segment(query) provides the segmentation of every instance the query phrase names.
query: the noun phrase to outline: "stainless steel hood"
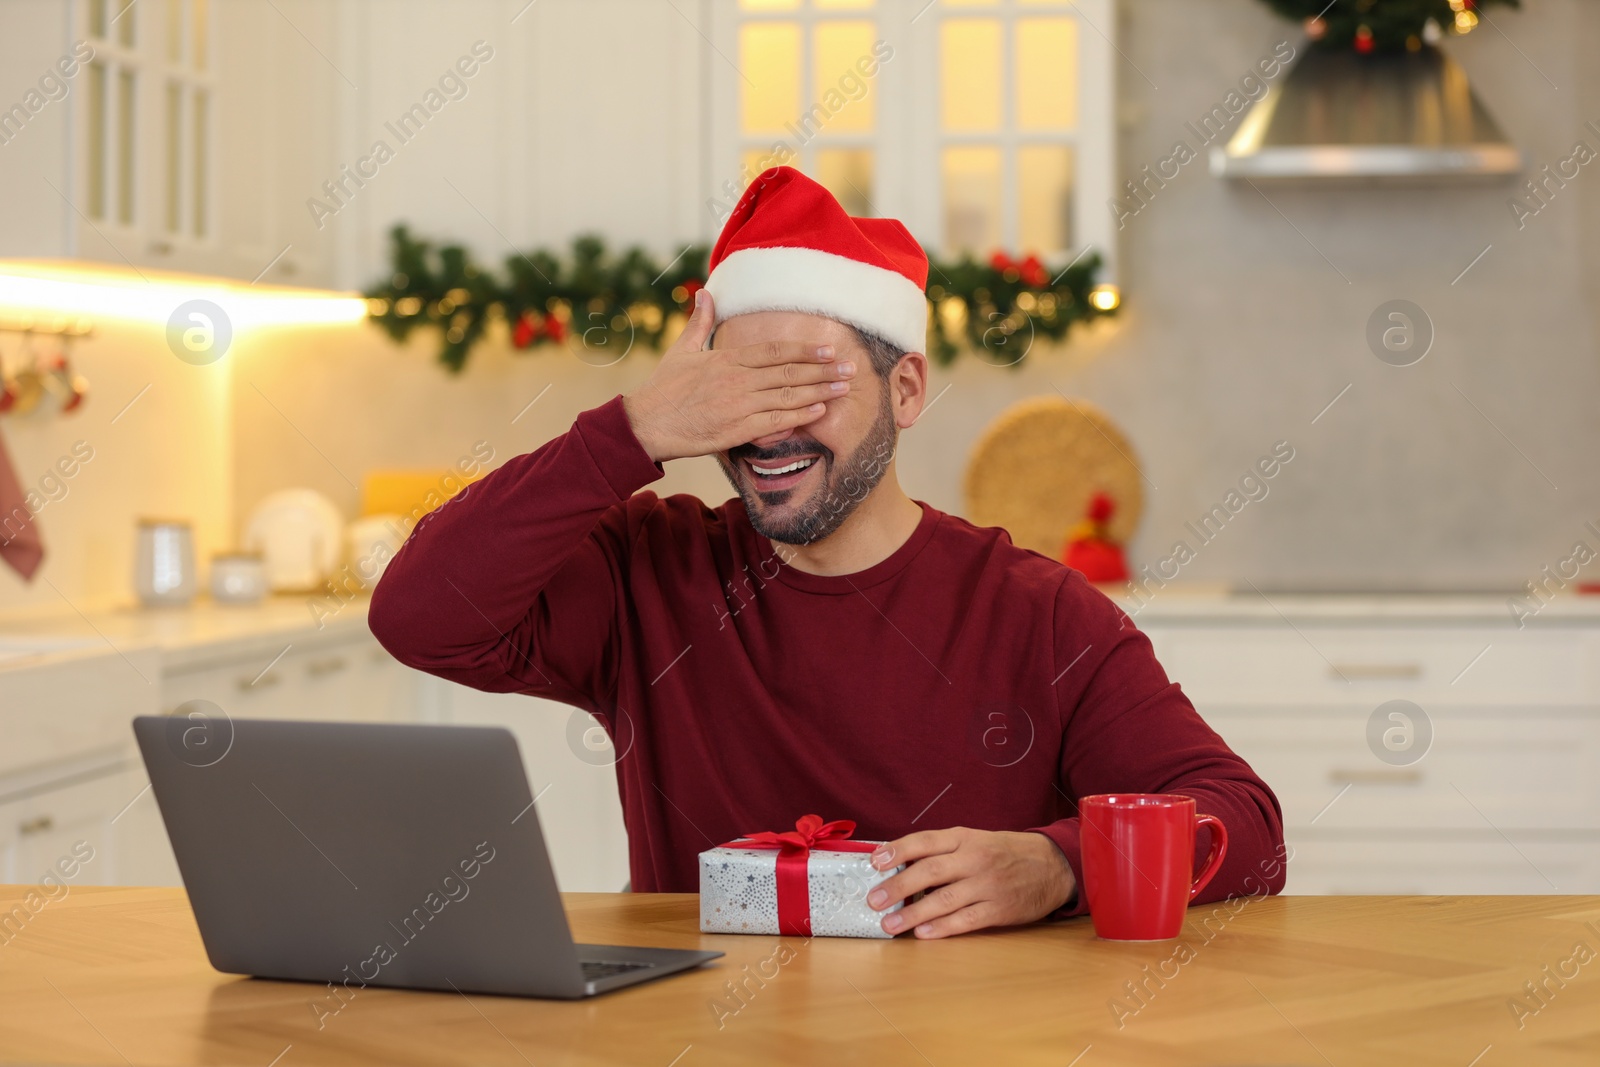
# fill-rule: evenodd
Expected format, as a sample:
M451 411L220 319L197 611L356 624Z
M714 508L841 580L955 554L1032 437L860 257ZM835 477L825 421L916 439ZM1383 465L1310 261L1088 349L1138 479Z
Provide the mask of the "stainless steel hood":
M1504 181L1524 168L1524 155L1508 140L1474 94L1461 67L1439 50L1426 46L1419 52L1362 56L1351 52L1311 49L1248 112L1226 147L1212 146L1210 160L1213 174L1231 178L1293 182L1423 184Z

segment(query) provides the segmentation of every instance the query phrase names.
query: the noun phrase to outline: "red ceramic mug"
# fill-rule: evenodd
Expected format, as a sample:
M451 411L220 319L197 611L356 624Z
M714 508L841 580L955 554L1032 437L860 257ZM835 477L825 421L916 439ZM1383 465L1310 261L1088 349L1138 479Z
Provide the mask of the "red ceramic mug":
M1105 940L1154 941L1174 939L1179 935L1187 906L1213 878L1227 853L1227 832L1222 822L1212 815L1197 815L1195 801L1188 796L1157 794L1112 794L1085 796L1079 801L1083 888L1097 934ZM1192 871L1196 832L1201 825L1212 830L1210 853L1197 876Z

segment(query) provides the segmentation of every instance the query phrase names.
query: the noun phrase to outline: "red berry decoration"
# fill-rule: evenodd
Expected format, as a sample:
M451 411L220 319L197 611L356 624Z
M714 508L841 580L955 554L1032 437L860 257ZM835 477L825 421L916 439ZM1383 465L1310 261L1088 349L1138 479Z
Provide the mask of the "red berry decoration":
M1356 51L1361 54L1370 54L1374 49L1374 41L1372 31L1367 25L1363 24L1357 28L1353 43Z
M566 329L562 321L553 315L548 315L543 321L544 331L551 341L560 344L566 336Z
M1024 284L1032 288L1042 288L1049 284L1049 276L1043 265L1036 255L1029 254L1018 266L1019 275Z
M996 250L990 258L990 266L995 270L1002 273L1016 266L1004 251Z
M512 343L516 349L525 349L530 347L538 335L538 327L531 314L525 312L519 317L512 331Z

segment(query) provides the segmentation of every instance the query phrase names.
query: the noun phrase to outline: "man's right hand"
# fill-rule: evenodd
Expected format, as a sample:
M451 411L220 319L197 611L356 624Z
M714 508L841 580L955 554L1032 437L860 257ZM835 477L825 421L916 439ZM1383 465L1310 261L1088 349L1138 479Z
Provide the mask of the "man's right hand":
M712 454L758 439L784 433L823 417L825 401L845 396L857 369L851 362L837 361L832 346L787 341L769 342L742 348L702 350L716 323L711 295L703 288L696 293L695 308L681 335L662 357L656 370L644 384L624 397L624 407L636 437L654 462Z

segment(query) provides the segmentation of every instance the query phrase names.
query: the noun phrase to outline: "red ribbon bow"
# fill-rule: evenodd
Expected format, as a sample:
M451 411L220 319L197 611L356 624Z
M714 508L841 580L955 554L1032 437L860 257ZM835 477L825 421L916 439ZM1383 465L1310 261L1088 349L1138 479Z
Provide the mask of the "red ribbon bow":
M780 935L812 937L808 875L809 856L812 850L856 852L872 852L878 847L876 843L850 840L857 824L850 820L823 821L819 815L809 814L798 819L794 831L764 831L748 833L741 839L723 844L724 848L777 850L776 865L777 905Z

